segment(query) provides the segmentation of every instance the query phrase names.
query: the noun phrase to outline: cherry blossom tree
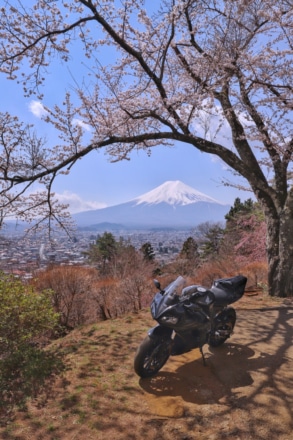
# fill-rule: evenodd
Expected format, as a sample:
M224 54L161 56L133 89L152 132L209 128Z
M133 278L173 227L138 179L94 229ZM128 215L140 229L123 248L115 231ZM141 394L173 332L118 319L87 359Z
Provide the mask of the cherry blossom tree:
M58 173L68 173L77 160L97 149L104 149L113 161L128 159L135 148L149 152L157 145L169 145L175 142L187 144L203 152L217 156L237 175L242 177L260 204L265 215L267 228L267 251L269 266L268 284L270 295L284 296L292 294L293 288L293 190L291 183L293 141L292 136L293 79L292 74L293 42L293 0L163 0L156 2L140 0L32 0L29 6L19 0L6 0L2 3L0 25L0 70L12 80L22 82L26 96L34 94L43 100L45 120L60 132L60 144L49 146L11 116L6 114L2 115L0 124L1 142L1 204L3 208L12 207L20 215L23 211L32 213L34 208L40 211L46 206L46 217L58 216L60 207L53 205L52 186ZM74 80L75 90L53 108L46 107L45 87L48 67L57 56L60 61L60 69L76 55L75 48L77 43L89 76ZM25 200L25 194L33 181L44 185L44 193ZM106 61L105 52L113 54L112 62ZM90 127L91 139L85 131L85 127Z
M266 233L266 225L264 221L264 216L257 202L253 202L250 198L242 203L239 198L236 198L229 212L225 217L227 221L226 222L225 233L223 238L221 252L227 255L232 251L235 261L243 265L265 261L266 253L266 245L265 241Z

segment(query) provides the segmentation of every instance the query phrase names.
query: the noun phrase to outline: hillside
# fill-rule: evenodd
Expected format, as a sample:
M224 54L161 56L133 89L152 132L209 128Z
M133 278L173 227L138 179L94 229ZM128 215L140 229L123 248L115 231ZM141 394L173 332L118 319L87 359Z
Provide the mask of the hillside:
M48 383L41 394L34 397L14 416L10 413L10 422L0 428L0 437L4 440L103 440L107 438L113 440L134 440L138 439L153 440L265 440L270 439L291 440L293 399L292 394L293 368L292 336L293 326L293 308L279 300L259 295L251 297L247 295L237 303L238 322L232 339L221 348L210 351L205 347L207 367L203 366L199 351L194 350L184 355L171 358L161 372L153 379L139 380L133 370L133 357L139 344L145 336L147 329L154 324L148 311L111 321L100 322L75 330L67 336L52 343L50 347L51 352L61 357L65 370Z

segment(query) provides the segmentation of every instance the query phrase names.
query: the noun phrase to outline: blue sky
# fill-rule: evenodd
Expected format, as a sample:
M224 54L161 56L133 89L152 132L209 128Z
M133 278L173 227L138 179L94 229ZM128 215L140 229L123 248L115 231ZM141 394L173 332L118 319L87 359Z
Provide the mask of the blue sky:
M101 151L94 152L81 160L73 167L69 175L58 177L53 189L60 200L70 204L71 213L89 209L94 209L126 202L147 192L168 180L179 180L195 189L224 203L233 204L235 198L239 197L243 200L253 196L251 192L244 192L236 189L223 186L220 182L225 178L233 181L233 176L227 169L226 165L213 156L201 153L192 146L178 143L172 147L155 147L150 158L143 152L133 152L130 161L124 161L116 163L110 163L108 157ZM0 73L1 100L0 105L0 112L8 112L19 117L21 121L35 125L35 130L38 135L46 137L48 143L54 144L55 134L48 124L43 123L40 118L40 106L36 97L24 98L22 87L14 81L8 80L4 75ZM65 66L61 69L57 60L49 66L49 73L46 82L44 104L49 107L61 102L66 90L71 90L74 83L74 77L81 80L85 68L74 58L69 67Z

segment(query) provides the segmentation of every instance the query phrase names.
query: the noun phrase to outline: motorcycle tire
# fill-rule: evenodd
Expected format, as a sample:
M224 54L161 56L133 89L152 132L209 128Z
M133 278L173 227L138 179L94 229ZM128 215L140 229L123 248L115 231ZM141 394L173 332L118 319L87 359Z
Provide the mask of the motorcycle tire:
M170 355L170 346L171 348L170 340L165 340L161 338L150 338L148 335L143 341L137 351L134 361L134 369L137 375L143 378L154 376L164 365L167 361Z
M217 347L221 345L229 338L233 331L236 321L236 313L234 309L233 308L229 308L229 309L222 312L218 317L215 324L214 330L209 339L209 345L212 347ZM216 335L217 330L218 331L224 331L229 332L229 335L222 336Z

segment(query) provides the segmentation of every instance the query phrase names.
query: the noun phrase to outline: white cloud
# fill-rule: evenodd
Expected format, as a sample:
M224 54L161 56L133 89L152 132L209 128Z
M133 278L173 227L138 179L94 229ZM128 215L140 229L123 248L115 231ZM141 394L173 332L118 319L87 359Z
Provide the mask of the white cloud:
M74 122L72 123L78 125L87 131L90 131L91 130L90 126L82 121L82 120L75 118L75 120L74 118L72 122Z
M83 211L103 208L107 206L106 204L97 202L95 201L91 201L85 200L78 195L79 194L72 193L68 191L64 191L63 193L55 193L55 199L59 201L61 203L70 205L68 209L71 214L77 213Z
M44 107L42 103L38 101L32 100L29 104L29 109L33 114L35 116L39 118L40 118L46 115L47 113L47 112Z
M224 171L231 170L231 168L219 157L213 154L209 154L212 164L213 163L219 164Z

